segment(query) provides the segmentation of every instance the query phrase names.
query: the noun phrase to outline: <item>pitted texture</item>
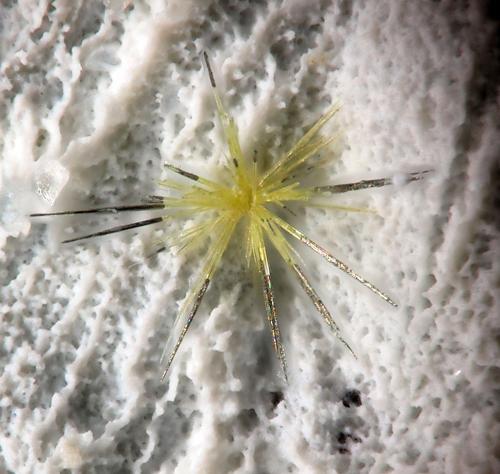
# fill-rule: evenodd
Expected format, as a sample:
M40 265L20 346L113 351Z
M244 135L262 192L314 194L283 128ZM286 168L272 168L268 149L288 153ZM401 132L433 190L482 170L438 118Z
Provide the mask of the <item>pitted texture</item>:
M0 285L0 471L10 473L327 473L491 473L499 471L500 414L499 410L500 258L498 77L500 73L494 2L330 1L65 1L4 2L0 10ZM300 287L278 266L273 281L289 367L289 386L280 379L256 280L245 269L237 242L230 247L165 383L159 380L159 358L176 314L197 269L200 255L183 258L164 252L150 259L153 244L161 238L162 226L70 246L59 245L64 238L134 219L124 215L29 220L28 213L136 202L155 192L165 160L211 178L223 161L225 150L206 73L202 69L201 52L208 51L225 105L237 119L244 153L284 150L335 101L342 105L339 121L327 131L341 130L342 144L329 172L310 176L314 184L333 184L429 168L435 171L427 180L345 195L334 202L373 208L377 214L345 214L328 210L302 213L292 218L307 233L399 302L394 310L306 249L300 249L312 281L358 356L356 361L329 332Z

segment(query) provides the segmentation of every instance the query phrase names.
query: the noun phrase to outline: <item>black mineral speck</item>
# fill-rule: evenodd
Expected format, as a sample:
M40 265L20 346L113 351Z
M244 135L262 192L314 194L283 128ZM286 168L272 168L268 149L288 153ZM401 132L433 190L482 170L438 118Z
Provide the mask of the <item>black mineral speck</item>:
M273 409L276 408L279 403L284 400L284 397L283 392L279 391L275 391L277 392L270 392L271 402Z
M360 393L358 390L348 390L342 399L342 402L345 407L350 407L351 405L352 404L357 407L361 406L362 404Z
M354 435L347 433L343 432L339 432L337 436L337 440L339 444L346 444L349 439L353 441L352 442L356 443L360 443L361 439L358 437Z

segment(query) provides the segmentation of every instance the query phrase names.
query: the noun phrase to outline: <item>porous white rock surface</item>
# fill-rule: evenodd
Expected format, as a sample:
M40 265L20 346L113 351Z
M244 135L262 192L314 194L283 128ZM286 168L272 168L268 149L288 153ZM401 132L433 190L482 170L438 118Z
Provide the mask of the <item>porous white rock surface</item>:
M499 93L498 8L493 1L254 1L27 0L2 2L0 9L0 473L450 473L500 473L499 242ZM246 152L284 149L336 100L343 105L336 121L326 132L342 131L341 152L327 172L315 177L321 185L433 168L433 174L422 181L344 195L334 201L373 208L378 214L345 214L330 210L298 213L293 222L400 302L395 310L304 248L300 250L314 284L356 350L355 360L328 331L303 292L275 260L274 280L289 364L290 384L284 385L274 356L259 288L242 264L237 241L228 252L166 381L159 380L158 362L175 315L197 270L200 256L180 257L167 252L147 258L163 227L111 236L75 245L60 245L71 229L80 233L131 220L138 216L30 219L27 214L139 201L155 191L164 160L212 177L224 159L224 146L200 52L208 51L225 103L239 123L242 144Z

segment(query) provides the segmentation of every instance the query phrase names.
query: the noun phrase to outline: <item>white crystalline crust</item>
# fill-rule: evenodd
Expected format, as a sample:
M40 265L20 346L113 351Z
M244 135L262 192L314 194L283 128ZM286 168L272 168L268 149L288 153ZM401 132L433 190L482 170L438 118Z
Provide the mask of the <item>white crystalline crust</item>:
M499 383L499 170L498 55L493 2L441 1L238 1L30 0L3 2L0 8L0 167L0 472L5 473L412 473L499 473ZM334 200L375 209L379 215L324 211L300 213L293 222L401 303L395 310L305 249L300 249L312 280L357 353L358 361L345 351L320 320L306 296L278 264L274 274L291 380L286 388L278 374L259 288L242 264L238 246L231 247L165 383L158 379L158 361L170 327L197 267L199 254L186 258L166 253L147 259L162 226L73 245L59 245L71 228L79 234L130 220L129 216L30 220L27 214L137 201L154 192L165 160L211 177L224 160L224 147L200 53L208 51L225 103L237 119L245 151L285 148L335 100L343 105L337 121L327 131L342 130L342 153L317 184L337 183L433 167L435 173L424 181L359 192Z

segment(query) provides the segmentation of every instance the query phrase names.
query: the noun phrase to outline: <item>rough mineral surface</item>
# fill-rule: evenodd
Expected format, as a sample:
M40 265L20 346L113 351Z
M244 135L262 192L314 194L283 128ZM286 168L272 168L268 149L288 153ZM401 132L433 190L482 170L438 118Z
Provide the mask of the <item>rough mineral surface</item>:
M500 473L500 398L499 99L498 5L493 1L340 1L58 0L2 1L0 16L0 473L391 473ZM29 219L30 213L139 202L155 191L166 160L191 171L216 178L226 153L201 53L207 50L225 103L237 119L245 153L272 157L291 144L335 101L343 107L325 133L340 132L341 142L326 171L310 175L315 184L332 184L432 168L435 172L423 181L340 195L331 202L371 208L377 213L348 213L331 210L296 210L293 222L399 302L395 310L305 248L299 248L313 283L354 347L356 360L336 340L276 255L273 259L273 275L291 379L285 386L273 353L259 285L243 263L237 239L233 242L166 381L159 380L159 358L177 311L199 267L201 252L181 257L167 251L148 258L165 229L161 225L71 245L60 245L63 239L148 216L130 215ZM166 232L179 232L183 223L174 223Z

